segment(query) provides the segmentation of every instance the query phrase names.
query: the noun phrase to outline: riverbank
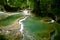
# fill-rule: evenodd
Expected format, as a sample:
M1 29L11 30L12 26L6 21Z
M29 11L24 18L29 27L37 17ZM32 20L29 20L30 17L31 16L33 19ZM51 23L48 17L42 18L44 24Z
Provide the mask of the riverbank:
M22 35L20 31L20 27L19 20L24 17L26 17L24 15L20 14L14 14L16 15L7 16L9 17L0 21L0 33L1 35L5 35L5 38L6 36L8 40L18 40L22 39Z

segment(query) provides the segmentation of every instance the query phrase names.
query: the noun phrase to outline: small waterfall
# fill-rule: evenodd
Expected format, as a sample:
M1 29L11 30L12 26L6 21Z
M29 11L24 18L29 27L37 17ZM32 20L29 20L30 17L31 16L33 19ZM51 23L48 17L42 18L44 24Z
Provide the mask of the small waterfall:
M20 20L19 19L19 24L21 24L20 32L24 35L23 36L22 40L35 40L32 34L31 36L26 30L24 32L24 28L23 21L27 19L29 16L26 16L26 17Z
M19 24L21 24L21 28L20 31L21 31L21 33L23 33L24 25L23 25L23 21L26 20L28 16L24 17L23 19L19 20ZM27 10L27 9L23 10L23 13L24 15L30 15L30 11ZM29 13L28 13L29 12Z
M23 26L23 21L26 20L28 16L26 16L26 17L20 20L19 19L19 24L21 24L20 32L23 33L24 25Z
M25 9L26 10L23 10L24 15L31 15L31 12L29 10Z
M28 15L20 20L19 21L20 26L21 24L20 28L20 32L24 35L23 36L22 40L27 40L25 39L33 40L33 37L27 33L25 33L26 31L24 33L24 28L23 21L27 19L29 16L30 14L31 16L30 12L30 10L29 12L26 8L23 12L24 15Z
M20 26L21 24L20 29L21 35L22 33L24 38L24 36L23 32L24 28L23 21L27 19L28 16L24 17L23 19L19 20L19 22ZM23 40L23 39L22 38L22 40Z

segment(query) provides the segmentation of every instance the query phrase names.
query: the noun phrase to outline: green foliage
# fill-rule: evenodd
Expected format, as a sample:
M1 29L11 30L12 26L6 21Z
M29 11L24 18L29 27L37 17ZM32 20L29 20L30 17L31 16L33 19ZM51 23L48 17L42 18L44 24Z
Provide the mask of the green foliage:
M26 6L26 1L22 0L8 0L7 3L9 5L13 7L21 7Z
M0 1L0 5L3 5L4 4L4 0L1 1L1 0Z
M7 0L9 1L5 0L1 0L3 1L0 0L0 3L1 5L5 4L3 5L7 4L12 7L17 7L24 8L31 9L35 11L36 15L41 15L41 13L43 17L44 16L48 15L48 13L52 13L52 14L56 15L60 15L59 12L60 12L59 9L60 11L59 0ZM38 2L39 2L39 3L38 4ZM58 13L59 14L57 14L57 13Z
M1 35L0 33L0 40L8 40L8 39L5 35Z
M34 7L33 7L36 15L43 16L49 16L49 14L53 15L57 16L55 15L59 16L60 15L60 11L59 0L40 0L40 4L39 5L37 0L36 1L34 0ZM52 17L53 17L53 16L52 15Z

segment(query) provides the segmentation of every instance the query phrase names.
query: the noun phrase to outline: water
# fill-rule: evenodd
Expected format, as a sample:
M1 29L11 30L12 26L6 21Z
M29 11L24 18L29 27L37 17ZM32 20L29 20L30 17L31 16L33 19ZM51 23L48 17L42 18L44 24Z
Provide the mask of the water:
M27 19L28 16L26 16L26 17L20 20L19 19L19 24L21 24L20 32L23 33L24 28L23 21Z
M27 19L29 17L27 16L25 17L20 20L19 21L20 26L21 24L20 28L21 26L20 31L22 35L23 33L23 37L22 40L25 40L27 36L28 37L31 39L30 36L31 38L31 36L24 33L24 26L23 21ZM30 11L29 13L27 9L26 8L23 12L24 15L30 15Z
M33 17L28 17L24 22L23 20L24 26L24 28L25 40L49 40L49 36L50 38L49 33L50 32L55 29L54 26L55 28L55 23L54 22L52 23L41 23L39 18L34 18L36 17L31 18ZM57 31L55 31L55 33L51 36L51 40L53 40L56 35L57 35ZM56 27L57 27L57 26L56 25ZM29 38L29 36L30 36L30 37ZM26 39L27 38L29 39Z
M24 28L23 21L27 19L29 17L27 16L23 18L24 19L19 20L19 24L21 24L21 28L20 31L23 35L23 36L22 40L33 40L33 36L32 36L28 34L27 34L26 30L24 33Z
M23 9L23 14L26 15L31 15L31 12L29 10L25 9L24 11Z
M20 20L19 19L19 24L21 24L21 27L20 32L23 33L24 25L23 26L23 21L27 19L29 17L27 16L25 17ZM30 11L29 14L27 9L26 8L23 12L24 15L30 15Z
M49 37L49 31L51 31L52 29L54 29L54 25L51 25L54 24L54 20L51 21L52 22L52 24L46 23L44 25L43 23L40 23L40 19L39 18L35 18L35 17L34 18L27 16L21 19L21 20L19 20L19 24L21 24L21 29L20 30L21 33L23 34L23 37L22 40L50 40L48 38ZM55 34L54 34L51 36L51 40L54 40L54 38L56 36L57 33L57 31L55 31ZM26 15L28 15L27 12L26 12ZM25 10L26 11L26 10ZM25 14L25 13L24 13ZM47 32L46 32L47 31Z

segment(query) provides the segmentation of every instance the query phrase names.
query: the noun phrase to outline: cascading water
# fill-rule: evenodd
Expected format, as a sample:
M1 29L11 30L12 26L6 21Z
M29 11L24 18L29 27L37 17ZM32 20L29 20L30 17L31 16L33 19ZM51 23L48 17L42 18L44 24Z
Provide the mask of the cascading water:
M20 32L23 33L23 28L24 30L23 25L24 27L23 22L23 21L27 19L28 16L24 17L23 19L19 20L19 24L21 24L21 27ZM27 9L26 8L23 12L24 15L30 15L30 12L29 14Z
M24 15L29 15L23 18L24 19L19 20L19 24L21 25L20 28L21 26L20 31L23 35L23 36L22 40L27 40L25 39L29 38L29 40L34 40L32 39L34 38L26 33L24 33L24 28L23 21L27 19L29 17L30 13L31 12L27 12L29 11L25 9L23 12Z
M24 36L23 32L24 28L23 21L27 19L28 16L26 16L26 17L20 20L19 19L19 24L21 24L21 26L20 31L22 35L23 33L23 38Z
M19 24L21 24L21 27L20 32L23 33L23 29L25 28L23 28L24 24L23 26L23 21L27 19L25 18L29 17L27 15L26 17L20 20L19 19Z

